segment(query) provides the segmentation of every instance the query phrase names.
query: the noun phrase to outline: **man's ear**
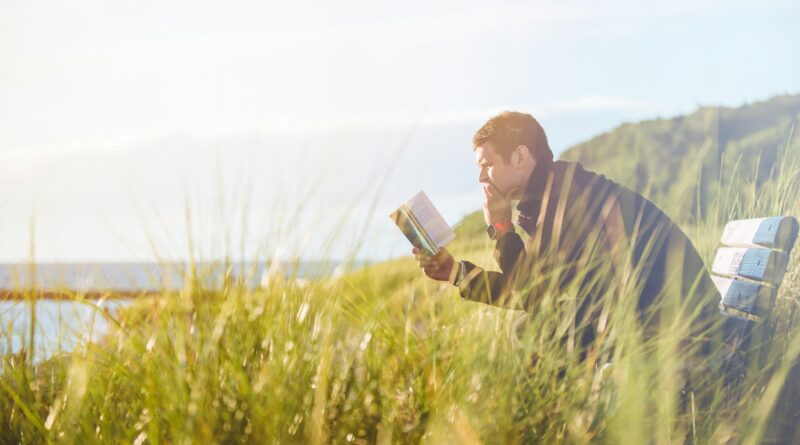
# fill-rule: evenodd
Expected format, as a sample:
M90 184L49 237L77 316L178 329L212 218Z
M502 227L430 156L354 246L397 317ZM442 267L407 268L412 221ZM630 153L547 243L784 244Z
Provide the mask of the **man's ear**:
M515 162L515 166L518 167L522 166L523 162L524 162L526 157L530 157L530 153L526 145L521 144L516 147L515 152L516 157Z

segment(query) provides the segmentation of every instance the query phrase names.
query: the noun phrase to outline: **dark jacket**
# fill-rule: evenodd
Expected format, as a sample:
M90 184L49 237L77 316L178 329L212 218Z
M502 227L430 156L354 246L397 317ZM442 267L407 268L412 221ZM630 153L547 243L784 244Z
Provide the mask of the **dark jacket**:
M656 332L667 305L671 317L680 316L692 321L691 336L701 336L709 327L704 321L717 320L719 296L700 256L688 238L673 221L652 203L640 195L598 174L587 171L578 163L559 161L538 164L532 173L522 199L517 207L519 212L518 225L527 235L525 242L517 232L506 233L497 242L494 253L500 272L488 271L465 261L459 289L463 298L489 304L530 311L534 311L543 295L566 295L558 300L572 302L577 328L570 343L589 346L608 324L602 310L619 303L609 301L622 295L633 295L641 324L646 332Z

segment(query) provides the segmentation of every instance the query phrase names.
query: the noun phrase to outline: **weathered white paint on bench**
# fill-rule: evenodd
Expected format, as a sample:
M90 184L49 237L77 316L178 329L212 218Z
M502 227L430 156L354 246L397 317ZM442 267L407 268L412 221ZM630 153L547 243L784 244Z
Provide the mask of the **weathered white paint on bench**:
M721 242L725 247L721 247L718 251L711 269L714 282L721 295L720 308L724 315L744 320L757 321L770 315L774 306L777 290L781 283L788 267L789 255L797 239L799 226L797 220L790 216L777 216L773 217L730 221L724 228Z

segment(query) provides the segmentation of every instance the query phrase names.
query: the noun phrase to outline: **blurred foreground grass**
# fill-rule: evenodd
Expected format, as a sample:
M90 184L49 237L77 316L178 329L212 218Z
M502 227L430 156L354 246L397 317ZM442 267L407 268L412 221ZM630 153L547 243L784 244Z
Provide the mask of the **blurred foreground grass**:
M608 344L614 348L614 365L606 371L571 358L553 331L564 322L564 313L545 306L559 295L542 296L542 306L530 314L461 301L453 287L424 279L411 258L394 260L309 283L276 278L260 289L249 289L232 282L214 290L190 285L179 292L139 301L112 320L116 328L100 343L80 346L70 353L34 365L20 355L5 357L0 366L0 443L374 443L683 443L800 442L800 373L795 365L800 351L796 310L800 297L800 250L796 248L771 321L776 335L764 349L766 367L752 366L745 371L738 397L731 401L721 377L711 392L716 400L702 409L662 372L682 359L666 354L646 355L636 345L640 335L634 327L618 326ZM788 214L800 217L798 165L786 163L772 180L751 193L729 193L718 196L705 220L681 222L709 264L724 223L730 219ZM493 264L480 215L474 214L460 223L452 252L481 264Z

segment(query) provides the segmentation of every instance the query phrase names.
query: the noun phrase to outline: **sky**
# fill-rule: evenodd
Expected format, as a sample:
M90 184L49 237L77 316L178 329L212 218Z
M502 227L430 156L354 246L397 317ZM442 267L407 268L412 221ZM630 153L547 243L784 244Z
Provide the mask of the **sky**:
M683 0L655 3L630 0L501 2L233 1L74 1L70 2L1 0L0 5L0 261L118 261L234 257L341 257L351 254L364 259L380 259L407 254L408 244L386 215L419 190L425 190L451 225L482 204L470 141L473 133L486 119L503 110L527 111L541 121L556 153L624 123L688 113L700 106L738 106L781 94L800 94L800 28L796 26L798 7L790 0Z

